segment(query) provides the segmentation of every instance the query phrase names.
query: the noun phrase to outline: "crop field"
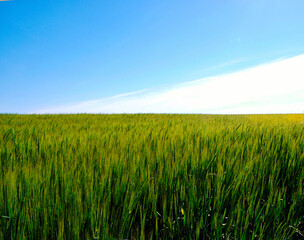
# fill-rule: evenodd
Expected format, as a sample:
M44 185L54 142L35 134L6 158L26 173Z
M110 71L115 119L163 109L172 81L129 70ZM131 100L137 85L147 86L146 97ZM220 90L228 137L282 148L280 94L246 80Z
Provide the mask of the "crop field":
M98 115L81 114L71 115L17 115L1 114L0 119L0 239L180 239L304 239L304 114L284 115L176 115L172 114Z

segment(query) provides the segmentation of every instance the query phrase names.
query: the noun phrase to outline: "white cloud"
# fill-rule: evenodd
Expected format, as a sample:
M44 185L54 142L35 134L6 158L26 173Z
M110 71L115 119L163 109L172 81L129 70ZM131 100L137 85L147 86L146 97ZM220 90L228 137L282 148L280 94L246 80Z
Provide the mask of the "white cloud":
M292 58L285 59L226 75L206 78L199 80L162 88L148 89L136 92L117 95L112 97L66 105L44 110L36 111L39 113L143 113L300 113L304 112L304 55L300 55Z

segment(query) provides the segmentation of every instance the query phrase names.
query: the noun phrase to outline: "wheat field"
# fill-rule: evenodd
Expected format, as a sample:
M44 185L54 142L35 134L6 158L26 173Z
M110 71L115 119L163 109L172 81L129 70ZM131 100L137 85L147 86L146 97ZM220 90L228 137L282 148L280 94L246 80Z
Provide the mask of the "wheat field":
M129 114L107 115L98 114L52 115L20 115L0 114L0 239L184 239L304 239L304 114L282 115L219 115Z

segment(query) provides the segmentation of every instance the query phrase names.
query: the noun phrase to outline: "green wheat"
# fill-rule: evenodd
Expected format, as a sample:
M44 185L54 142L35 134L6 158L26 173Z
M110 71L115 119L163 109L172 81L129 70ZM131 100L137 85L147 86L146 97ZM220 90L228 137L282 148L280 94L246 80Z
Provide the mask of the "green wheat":
M298 239L304 236L304 123L304 115L171 115L167 114L109 115L4 115L0 116L0 239L264 239Z

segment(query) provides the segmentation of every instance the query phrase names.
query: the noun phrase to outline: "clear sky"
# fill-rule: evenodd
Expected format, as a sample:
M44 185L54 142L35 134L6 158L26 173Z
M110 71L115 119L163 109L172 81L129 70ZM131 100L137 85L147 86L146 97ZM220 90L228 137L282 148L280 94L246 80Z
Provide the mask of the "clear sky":
M246 113L246 106L256 109L247 112L270 112L270 108L263 110L261 101L269 96L276 105L276 112L294 111L304 111L304 57L304 0L275 0L149 1L138 1L56 0L48 1L28 0L0 1L0 112L22 113L43 112L141 112L179 112ZM276 84L275 78L283 75L271 75L277 69L284 71L285 78L280 78L280 90L292 86L289 92L271 91L271 84ZM133 108L138 102L150 97L150 101L159 102L151 108ZM259 91L265 88L251 87L257 80L260 87L266 80L269 91L263 92L263 96ZM252 91L245 94L252 96L249 100L242 97L247 84ZM193 92L195 97L208 92L211 98L190 98ZM218 90L224 87L234 86L227 95ZM126 96L133 96L132 101L116 101L117 98L125 100ZM216 77L211 85L205 85L209 77ZM172 103L178 98L180 102L178 110ZM231 104L229 108L223 109L228 97ZM290 82L290 78L296 69L297 78ZM199 79L200 87L196 88L192 82ZM197 108L190 107L191 103L199 101ZM287 107L292 103L297 107L291 108ZM180 95L172 97L172 91ZM231 100L232 93L238 97ZM289 64L296 64L295 69ZM262 96L259 100L254 96ZM259 79L255 79L249 76L255 76Z

